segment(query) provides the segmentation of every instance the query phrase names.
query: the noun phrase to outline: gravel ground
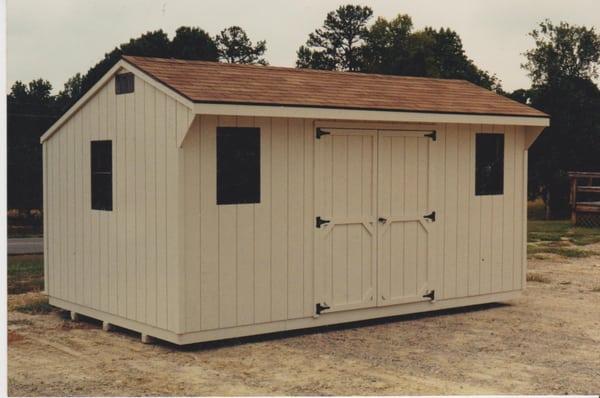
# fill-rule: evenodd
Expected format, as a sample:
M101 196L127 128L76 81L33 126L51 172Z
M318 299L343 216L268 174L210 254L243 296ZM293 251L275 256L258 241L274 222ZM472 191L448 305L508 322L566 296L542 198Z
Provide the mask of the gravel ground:
M182 348L160 342L150 345L142 345L137 334L123 330L107 333L102 331L99 323L89 320L74 322L67 320L65 314L57 311L42 315L25 314L14 310L20 304L36 299L36 293L9 296L9 365L9 395L288 395L489 394L557 394L570 393L591 394L600 392L600 257L570 258L546 255L529 261L530 272L538 282L530 282L522 298L500 305L488 305L314 331L190 346Z

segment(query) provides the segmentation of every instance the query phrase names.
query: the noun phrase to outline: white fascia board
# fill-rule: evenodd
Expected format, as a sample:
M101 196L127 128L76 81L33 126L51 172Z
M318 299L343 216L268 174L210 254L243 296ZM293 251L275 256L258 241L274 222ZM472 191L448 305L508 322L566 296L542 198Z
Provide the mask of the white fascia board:
M194 113L208 115L228 115L301 118L373 121L400 122L431 123L483 124L506 125L534 126L547 127L550 123L550 119L545 117L502 116L494 115L457 114L392 111L366 110L341 109L310 107L256 105L234 104L195 103L193 109Z
M48 139L85 104L120 70L123 69L132 73L149 84L190 108L193 109L194 103L168 87L126 61L121 59L95 84L92 87L87 93L74 104L41 136L40 141L42 143Z

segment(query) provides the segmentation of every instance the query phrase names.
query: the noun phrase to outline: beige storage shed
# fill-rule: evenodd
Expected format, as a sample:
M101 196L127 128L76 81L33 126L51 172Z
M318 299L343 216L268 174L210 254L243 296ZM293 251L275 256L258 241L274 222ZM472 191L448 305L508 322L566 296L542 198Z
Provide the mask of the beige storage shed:
M525 288L527 149L549 122L548 115L464 81L320 71L126 56L42 136L44 163L45 288L52 305L104 321L105 328L116 325L178 344L184 344L514 299Z

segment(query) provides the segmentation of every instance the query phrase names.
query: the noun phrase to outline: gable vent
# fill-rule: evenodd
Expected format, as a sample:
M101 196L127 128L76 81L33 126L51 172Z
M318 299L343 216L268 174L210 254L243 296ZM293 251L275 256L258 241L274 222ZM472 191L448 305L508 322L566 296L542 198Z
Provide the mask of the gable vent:
M133 73L125 73L121 74L117 74L115 78L115 92L117 95L122 94L130 93L134 92L134 77Z

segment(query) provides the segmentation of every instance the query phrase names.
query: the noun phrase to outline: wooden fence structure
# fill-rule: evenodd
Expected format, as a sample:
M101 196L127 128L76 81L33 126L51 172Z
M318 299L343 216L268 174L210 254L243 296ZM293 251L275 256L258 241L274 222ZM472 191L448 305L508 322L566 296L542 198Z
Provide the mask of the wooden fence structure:
M596 226L600 226L600 172L569 172L570 188L571 222L576 225L592 227Z

